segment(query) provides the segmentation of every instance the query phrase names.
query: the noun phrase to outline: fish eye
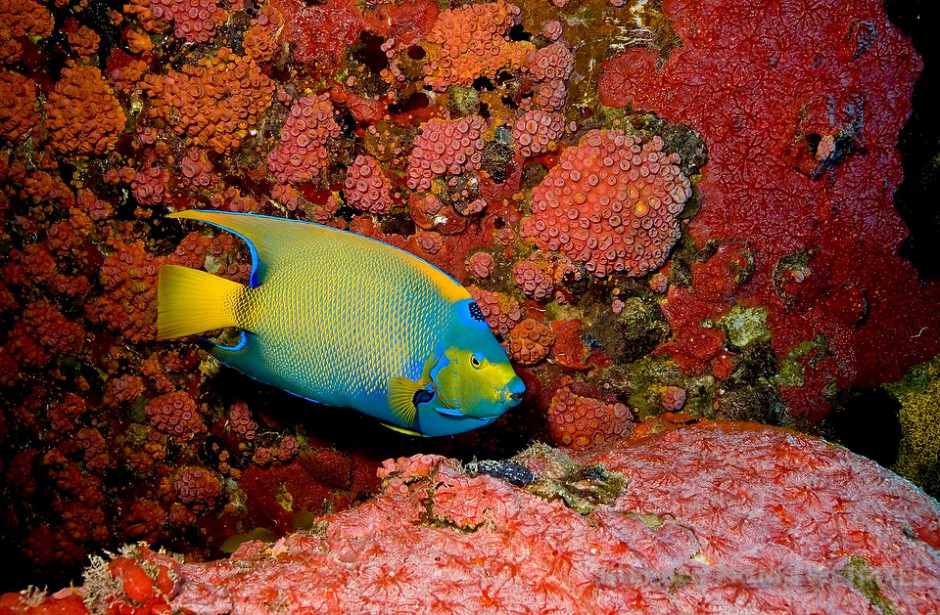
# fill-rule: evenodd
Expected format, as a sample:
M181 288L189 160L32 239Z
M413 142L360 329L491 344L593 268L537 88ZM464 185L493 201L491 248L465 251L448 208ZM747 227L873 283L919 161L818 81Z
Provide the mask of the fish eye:
M476 355L472 354L470 357L470 363L472 367L476 368L480 368L481 364L481 362L477 357Z

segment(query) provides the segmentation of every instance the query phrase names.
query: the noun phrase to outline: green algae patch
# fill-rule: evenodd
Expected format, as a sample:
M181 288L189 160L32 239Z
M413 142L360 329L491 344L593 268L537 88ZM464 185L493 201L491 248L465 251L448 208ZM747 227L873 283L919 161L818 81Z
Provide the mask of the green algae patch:
M926 492L936 498L940 496L940 355L928 362L911 368L902 380L895 383L884 385L884 389L900 403L899 419L902 435L898 453L898 460L891 469L922 487Z
M805 377L803 360L809 356L811 362L813 353L820 355L828 351L828 344L824 336L819 335L813 340L805 340L796 345L781 362L780 370L776 378L776 383L780 386L802 387L805 383Z
M615 363L630 363L650 354L657 346L667 339L670 333L669 325L656 302L642 297L624 297L623 302L624 306L619 315L611 314L606 305L599 305L597 310L588 318L589 332L598 340Z
M665 387L672 386L683 388L688 392L688 396L682 408L682 412L699 416L709 416L715 395L716 381L713 376L706 374L699 376L685 376L677 365L667 356L647 356L630 364L611 368L604 376L607 380L630 391L628 402L634 413L640 420L661 415L664 411L662 400L662 393Z
M725 330L728 342L737 349L742 349L755 342L769 341L771 337L766 325L767 307L743 307L736 303L728 312L717 321L718 326Z
M871 605L878 609L884 615L893 615L897 612L895 606L881 594L880 586L874 576L873 570L868 565L866 560L861 557L852 556L840 573L844 577L851 582L853 586L867 598Z

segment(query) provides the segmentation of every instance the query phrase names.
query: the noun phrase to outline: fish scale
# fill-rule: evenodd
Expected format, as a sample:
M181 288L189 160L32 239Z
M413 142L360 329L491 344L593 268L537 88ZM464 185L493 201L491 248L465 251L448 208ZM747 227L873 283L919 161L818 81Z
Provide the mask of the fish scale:
M246 301L255 305L258 315L256 321L243 326L255 334L253 340L265 366L285 366L302 374L310 386L303 396L332 405L346 405L349 390L372 397L384 397L387 393L381 375L397 373L410 378L420 377L421 366L407 357L416 355L427 356L434 352L432 331L447 325L445 317L447 304L436 290L410 268L402 266L398 254L378 255L360 250L355 261L349 259L348 251L328 243L312 245L299 259L284 262L269 270L261 286L246 292ZM397 281L379 303L363 297L363 290L372 286L387 287L392 279ZM423 306L422 311L405 310L406 304Z

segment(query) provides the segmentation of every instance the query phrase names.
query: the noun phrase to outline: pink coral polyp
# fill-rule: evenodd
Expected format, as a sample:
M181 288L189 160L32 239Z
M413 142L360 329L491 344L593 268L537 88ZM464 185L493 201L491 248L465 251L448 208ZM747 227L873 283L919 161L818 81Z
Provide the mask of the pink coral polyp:
M344 184L346 197L349 205L359 210L379 214L385 214L391 209L393 202L390 190L390 183L384 174L377 160L371 156L365 155L359 155L348 169Z

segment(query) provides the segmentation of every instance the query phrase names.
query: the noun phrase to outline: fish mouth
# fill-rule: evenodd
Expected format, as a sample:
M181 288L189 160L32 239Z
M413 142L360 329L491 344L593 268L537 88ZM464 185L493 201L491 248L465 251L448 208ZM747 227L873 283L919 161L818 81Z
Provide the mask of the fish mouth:
M525 392L525 388L524 384L520 378L516 376L509 382L502 392L502 396L504 400L513 406L518 405L521 401Z

